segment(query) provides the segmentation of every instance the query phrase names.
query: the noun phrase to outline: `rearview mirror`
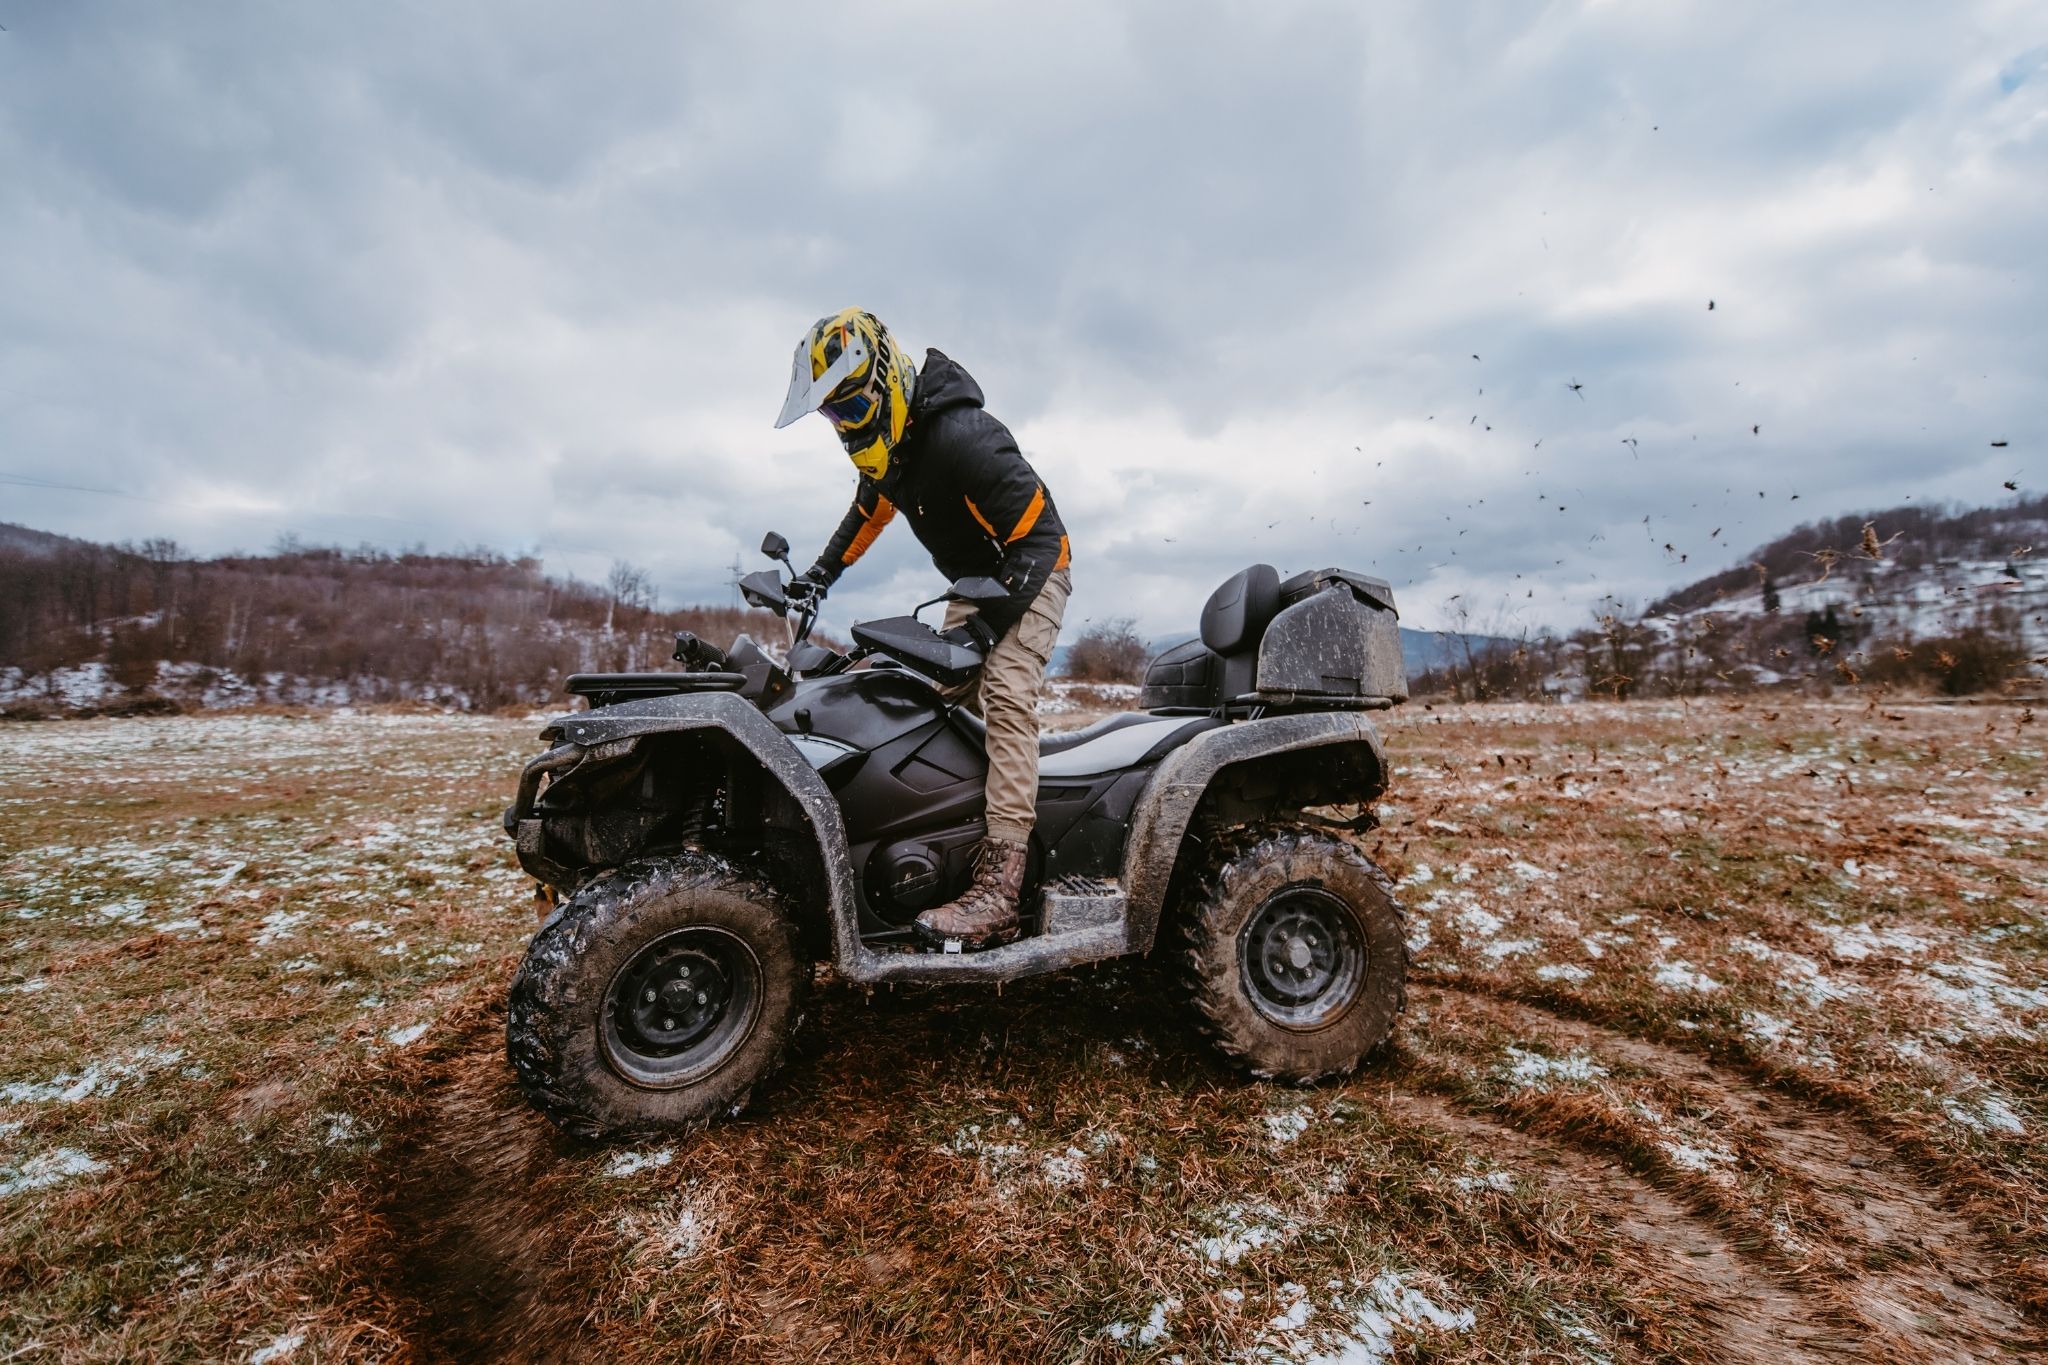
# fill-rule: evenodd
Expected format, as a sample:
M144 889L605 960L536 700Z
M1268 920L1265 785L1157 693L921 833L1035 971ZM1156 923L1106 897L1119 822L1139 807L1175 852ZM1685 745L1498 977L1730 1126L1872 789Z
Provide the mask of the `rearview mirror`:
M770 532L764 537L760 548L762 553L772 559L787 563L790 545L780 533Z
M982 603L1004 600L1010 596L1009 590L999 581L989 576L962 577L952 583L946 595L948 600Z

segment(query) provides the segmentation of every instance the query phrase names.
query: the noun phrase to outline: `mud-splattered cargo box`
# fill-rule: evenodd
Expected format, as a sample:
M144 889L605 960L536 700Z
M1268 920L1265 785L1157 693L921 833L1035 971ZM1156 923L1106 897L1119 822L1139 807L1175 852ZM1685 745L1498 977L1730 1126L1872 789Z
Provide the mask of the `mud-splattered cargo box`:
M1200 638L1166 649L1150 664L1139 701L1144 709L1176 713L1213 711L1226 706L1389 706L1408 698L1394 596L1387 581L1340 567L1307 571L1283 580L1271 566L1257 564L1225 581L1203 607Z

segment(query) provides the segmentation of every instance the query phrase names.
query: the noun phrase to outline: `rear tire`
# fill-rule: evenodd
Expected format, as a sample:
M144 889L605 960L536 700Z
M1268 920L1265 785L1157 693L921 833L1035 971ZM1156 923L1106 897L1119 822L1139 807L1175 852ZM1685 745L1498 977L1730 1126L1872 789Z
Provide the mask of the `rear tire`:
M765 882L710 854L687 853L626 866L592 882L568 900L536 933L511 986L507 1030L508 1057L524 1095L562 1130L584 1137L644 1135L700 1124L741 1111L759 1081L775 1070L800 1019L810 980L810 965L799 953L795 926L781 897Z
M1304 1084L1350 1072L1389 1035L1404 1004L1407 954L1401 917L1389 879L1352 845L1314 826L1290 825L1244 831L1225 838L1201 871L1180 909L1180 942L1172 961L1197 1028L1228 1060L1256 1077Z

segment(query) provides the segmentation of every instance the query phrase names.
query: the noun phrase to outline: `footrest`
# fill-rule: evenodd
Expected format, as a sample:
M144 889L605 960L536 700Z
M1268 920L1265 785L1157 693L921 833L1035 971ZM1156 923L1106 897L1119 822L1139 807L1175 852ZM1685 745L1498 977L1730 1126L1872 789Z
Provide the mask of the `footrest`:
M1125 903L1124 893L1117 881L1069 874L1044 884L1041 895L1040 914L1041 934L1052 935L1118 923L1122 919Z

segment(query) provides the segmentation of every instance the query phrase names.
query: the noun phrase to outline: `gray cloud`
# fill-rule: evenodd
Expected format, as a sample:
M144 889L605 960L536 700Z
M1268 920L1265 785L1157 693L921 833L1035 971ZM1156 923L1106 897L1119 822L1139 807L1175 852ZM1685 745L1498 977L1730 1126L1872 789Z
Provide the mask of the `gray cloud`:
M106 539L168 532L202 552L261 545L288 528L317 539L532 549L589 578L620 556L652 567L668 601L723 597L727 566L773 525L807 552L842 510L852 476L819 422L772 432L790 346L812 317L855 301L969 365L1042 469L1076 535L1076 619L1131 613L1161 635L1186 623L1213 582L1249 561L1350 564L1392 577L1413 623L1438 624L1446 599L1570 627L1602 592L1642 601L1809 517L1914 498L1988 500L2039 463L2048 357L2038 242L2048 235L2048 26L2007 6L1356 6L706 7L454 3L403 15L306 4L188 8L0 3L0 142L13 192L0 202L0 474L113 492L0 484L0 517ZM902 529L891 531L833 601L845 615L896 610L934 578Z

